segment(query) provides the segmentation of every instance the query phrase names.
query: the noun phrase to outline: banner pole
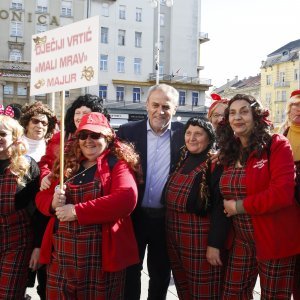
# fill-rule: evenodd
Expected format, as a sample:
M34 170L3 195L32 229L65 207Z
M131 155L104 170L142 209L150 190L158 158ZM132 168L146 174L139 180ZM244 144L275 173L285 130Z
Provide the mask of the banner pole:
M59 155L60 161L60 190L63 191L64 179L64 142L65 128L64 124L65 106L65 91L61 91L60 94L61 109L60 126L60 157Z

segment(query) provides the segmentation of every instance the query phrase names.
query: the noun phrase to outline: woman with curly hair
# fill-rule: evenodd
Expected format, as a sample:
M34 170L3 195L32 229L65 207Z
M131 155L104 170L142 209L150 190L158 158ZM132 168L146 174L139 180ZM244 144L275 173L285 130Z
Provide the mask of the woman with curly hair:
M91 112L98 112L103 113L110 121L110 117L107 111L103 106L103 100L97 96L86 94L87 95L80 96L75 100L67 110L65 117L65 152L68 152L70 144L72 143L75 138L74 134L80 122L83 115L87 114ZM41 190L46 189L50 187L51 181L51 172L53 167L54 161L58 158L59 154L60 137L60 133L58 131L52 138L48 143L46 150L46 154L40 160L39 165L41 172Z
M8 116L0 115L0 199L1 203L0 208L0 237L1 241L0 246L0 299L14 299L19 300L24 298L26 286L28 269L30 258L33 248L33 241L34 237L33 228L31 222L32 209L34 202L35 196L39 188L39 184L38 180L39 174L39 170L35 161L28 156L25 156L26 151L26 147L21 138L23 134L23 129L16 120Z
M94 112L83 116L75 134L75 140L65 158L65 192L55 188L58 182L59 169L55 167L52 184L50 189L39 192L36 198L37 205L41 212L52 217L47 229L42 246L45 251L42 260L49 264L48 270L47 299L123 299L123 294L125 278L125 268L138 262L139 258L130 215L137 203L137 188L134 172L141 178L139 161L139 157L130 145L119 141L105 116L100 113Z
M212 171L209 153L214 146L215 138L214 130L211 124L198 117L193 117L186 123L184 131L185 144L180 161L175 172L171 174L165 188L167 247L172 270L179 299L220 299L223 285L224 268L221 255L229 226L229 220L223 213L223 203L219 193L218 185L220 174L220 169L216 168Z
M267 119L268 114L254 97L242 94L238 94L231 99L225 112L225 121L217 128L218 143L220 150L220 159L224 166L224 171L220 180L220 189L224 199L225 215L232 218L234 233L232 248L230 250L223 299L253 299L253 291L258 274L260 278L261 292L261 299L290 299L292 291L296 254L300 252L300 239L295 238L295 228L300 228L300 209L296 204L294 196L294 163L290 144L284 136L270 133L271 122Z

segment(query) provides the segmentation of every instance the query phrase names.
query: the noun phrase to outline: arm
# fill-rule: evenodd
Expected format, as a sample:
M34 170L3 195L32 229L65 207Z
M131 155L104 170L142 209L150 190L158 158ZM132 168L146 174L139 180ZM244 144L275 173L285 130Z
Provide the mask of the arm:
M135 179L133 174L125 162L119 160L111 172L111 186L109 194L86 202L75 205L76 215L77 213L78 222L83 225L92 224L97 224L116 221L117 219L128 216L132 212L136 205L137 201L137 188Z
M261 190L256 193L251 194L244 199L243 204L246 213L255 215L262 214L271 213L285 208L294 205L294 183L295 185L294 176L294 165L292 153L290 145L287 139L282 136L276 135L273 140L271 148L270 157L268 164L270 179L267 188ZM265 181L269 179L261 179ZM258 184L258 182L251 184Z

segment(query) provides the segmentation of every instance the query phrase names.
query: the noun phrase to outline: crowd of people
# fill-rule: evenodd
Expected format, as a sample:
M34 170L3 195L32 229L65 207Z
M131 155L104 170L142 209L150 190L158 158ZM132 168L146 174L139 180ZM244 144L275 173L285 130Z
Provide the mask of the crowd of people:
M110 124L110 116L99 97L87 94L79 97L72 102L65 115L64 150L64 163L60 165L60 133L57 119L54 113L46 104L39 102L18 106L0 107L0 236L1 240L0 273L0 299L26 300L26 288L33 286L37 277L39 299L60 300L139 300L141 296L141 274L146 253L149 276L148 300L162 300L166 298L172 272L179 299L184 300L208 299L243 300L253 299L254 286L259 275L262 299L300 299L300 241L297 237L297 230L300 226L300 90L293 91L287 104L286 119L279 133L275 133L268 111L251 95L239 94L230 99L223 99L217 94L212 94L212 102L206 118L194 116L184 123L172 121L178 105L179 93L174 87L160 83L149 89L146 102L147 119L121 125L116 133Z

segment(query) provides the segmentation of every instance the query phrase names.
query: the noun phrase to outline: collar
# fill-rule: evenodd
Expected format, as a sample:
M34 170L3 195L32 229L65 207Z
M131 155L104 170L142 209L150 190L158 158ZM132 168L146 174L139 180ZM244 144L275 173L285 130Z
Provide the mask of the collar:
M171 121L165 131L158 135L156 132L154 132L150 125L150 122L148 117L147 124L147 132L150 131L155 135L160 136L164 135L165 133L171 130Z

